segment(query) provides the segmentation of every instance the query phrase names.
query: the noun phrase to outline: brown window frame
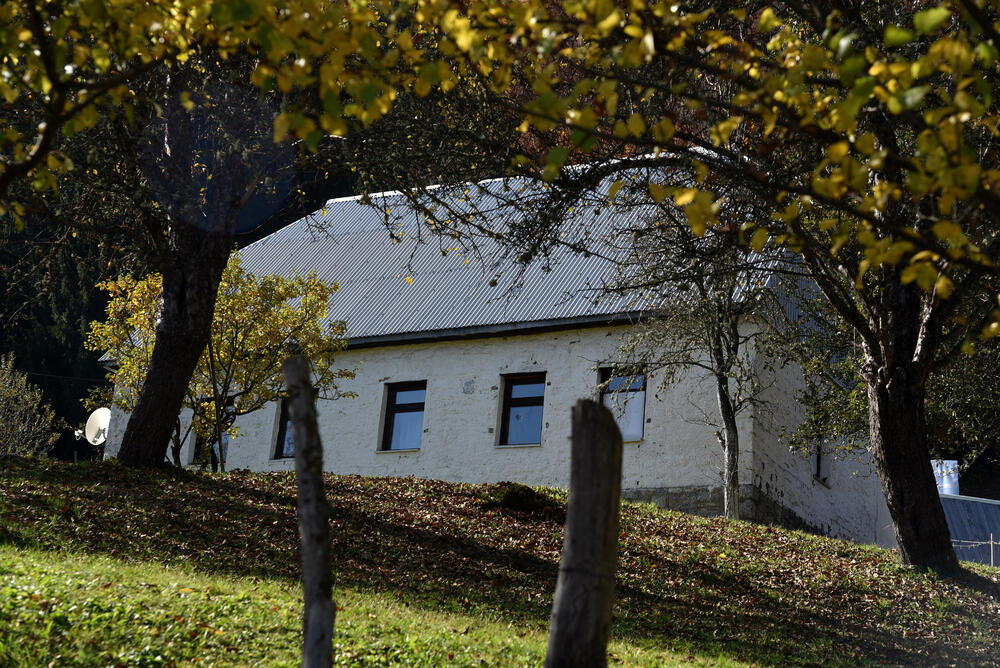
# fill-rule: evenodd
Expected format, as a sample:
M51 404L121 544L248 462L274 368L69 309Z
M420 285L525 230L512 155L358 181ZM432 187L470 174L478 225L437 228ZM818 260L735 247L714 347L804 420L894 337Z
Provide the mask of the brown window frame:
M510 444L509 439L509 426L511 411L513 407L536 406L544 407L545 384L546 372L536 373L503 375L504 392L503 396L499 446L531 445L537 442ZM542 395L529 397L513 397L513 388L522 385L532 385L539 384L543 385ZM541 442L541 432L544 427L544 421L541 423L537 443Z
M279 422L277 437L274 444L273 451L273 457L275 460L294 459L294 449L292 455L284 455L284 443L287 435L287 431L290 427L290 423L287 400L287 396L280 399Z
M379 447L380 451L394 451L391 447L395 419L396 414L411 412L425 413L426 400L427 380L386 384L388 393L385 414L382 440ZM424 390L424 401L418 402L399 403L395 400L400 392L414 391L417 390ZM398 448L394 450L420 450L420 444L415 448Z

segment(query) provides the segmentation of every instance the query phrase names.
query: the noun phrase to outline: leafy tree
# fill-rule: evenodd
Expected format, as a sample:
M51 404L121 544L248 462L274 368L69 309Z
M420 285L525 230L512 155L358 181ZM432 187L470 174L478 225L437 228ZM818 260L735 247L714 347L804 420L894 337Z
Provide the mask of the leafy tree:
M520 167L556 182L557 209L565 209L580 175L559 175L563 164L588 161L591 153L684 159L698 184L650 183L649 197L658 203L669 198L684 211L694 233L730 223L744 230L755 249L773 240L799 253L825 296L857 334L865 359L862 370L869 402L869 440L904 562L948 570L957 566L929 463L924 401L930 371L948 351L940 347L944 329L966 327L969 341L1000 332L988 302L964 326L955 319L957 296L985 293L983 275L997 273L997 150L998 12L992 4L961 0L957 5L799 2L778 6L739 3L720 10L710 6L660 3L566 2L473 0L461 4L442 2L298 4L224 5L205 13L184 3L161 43L182 45L176 59L189 58L193 45L247 46L256 58L252 81L265 90L278 90L294 104L275 118L274 134L281 139L291 133L315 147L325 134L345 135L351 118L366 126L386 116L403 89L425 96L436 86L446 91L473 73L499 94L515 91L512 103L525 118L520 129L569 139L548 152L545 165L522 159ZM733 210L715 189L718 181L740 183L771 210L765 218L726 220ZM558 227L549 216L531 244L552 243ZM152 412L134 414L154 435L164 432ZM37 47L14 36L6 38L17 55ZM602 162L595 169L629 169L629 161ZM68 24L84 15L81 7L70 6ZM103 41L84 26L80 39ZM179 396L176 382L162 392ZM56 155L54 168L68 168ZM35 57L11 61L40 63Z
M44 454L58 437L58 429L62 426L50 406L44 402L41 390L29 382L26 375L17 371L14 365L14 355L8 354L0 357L0 421L6 435L4 441L0 442L0 455L13 455L32 456Z
M681 206L695 234L729 223L743 229L755 249L773 240L798 253L826 298L856 333L865 359L862 370L869 407L869 442L904 562L946 570L958 567L930 468L924 405L930 370L952 351L940 345L945 329L965 328L969 342L1000 332L987 304L964 325L956 320L956 304L964 294L989 294L982 277L995 273L998 248L996 190L1000 182L996 146L998 12L993 5L964 1L955 6L861 2L849 7L813 2L776 6L738 4L725 8L656 3L498 3L482 0L438 13L421 6L424 15L436 18L445 35L438 47L446 54L462 54L500 90L525 75L537 96L525 105L525 127L544 131L561 126L571 133L573 149L551 150L540 174L555 179L564 163L583 160L598 141L615 142L650 159L683 159L698 184L650 183L649 198ZM771 205L769 215L749 221L738 218L716 187L721 182L741 184L759 203Z
M701 408L701 419L717 429L716 433L723 456L723 504L725 517L739 518L739 432L736 419L752 407L765 408L761 392L768 387L757 351L761 352L773 326L783 327L772 292L763 284L777 269L774 257L757 254L734 238L739 233L733 229L713 228L700 237L695 235L679 210L666 204L648 208L641 218L614 237L624 242L619 254L619 280L612 286L614 293L643 294L650 317L635 327L620 351L626 368L663 369L663 387L679 382L696 368L710 375L717 403L715 409ZM626 208L625 199L631 197L623 191L616 206ZM637 180L644 193L646 179ZM645 203L640 192L639 204Z
M835 449L848 451L865 447L867 440L868 399L862 374L863 354L855 333L822 298L814 292L797 295L800 319L792 337L785 337L788 354L803 362L808 388L803 398L808 411L806 419L792 435L792 446L811 449L820 440ZM964 474L985 473L996 464L999 423L995 407L1000 399L1000 390L994 380L1000 372L1000 342L993 338L978 345L974 353L943 356L928 378L925 406L929 450L932 458L957 459ZM947 333L942 346L961 347L963 329ZM996 495L994 484L991 491L982 490L975 495ZM958 308L967 312L972 304Z
M66 178L58 193L41 195L36 201L65 225L99 232L136 255L138 265L163 276L163 310L157 328L160 344L154 348L147 368L150 382L143 382L124 436L119 456L126 465L156 465L164 460L174 422L195 365L208 341L214 301L225 264L238 239L289 214L309 199L300 195L298 148L272 140L272 122L276 101L266 99L245 81L249 75L246 55L196 51L184 65L160 68L135 87L132 117L107 117L85 136L74 137L67 148L81 168Z
M5 102L0 113L0 215L11 214L19 223L24 211L24 203L6 198L10 186L29 174L38 191L54 187L56 174L72 169L72 161L55 151L61 134L70 135L95 123L101 111L112 105L127 103L130 84L161 63L183 51L186 39L206 24L193 3L169 4L165 3L101 5L75 0L60 3L7 0L0 3L0 50L6 55L0 62L0 97Z
M201 436L221 444L222 433L237 437L236 417L255 411L283 396L281 365L293 347L311 359L314 385L321 397L334 398L342 395L336 381L353 376L353 372L334 367L334 354L345 347L344 322L325 323L329 303L338 286L321 280L314 274L289 278L273 275L258 277L244 270L241 257L237 252L231 258L222 277L214 311L211 342L201 356L185 392L183 406L193 412L192 422L184 429L179 412L171 417L173 424L171 452L174 463L180 467L180 448L192 429ZM125 411L133 410L146 380L156 338L157 321L161 316L163 281L157 274L138 280L127 276L100 284L109 294L106 320L92 323L87 348L105 352L117 362L109 376L116 386L114 402ZM220 464L225 468L224 451L220 446Z

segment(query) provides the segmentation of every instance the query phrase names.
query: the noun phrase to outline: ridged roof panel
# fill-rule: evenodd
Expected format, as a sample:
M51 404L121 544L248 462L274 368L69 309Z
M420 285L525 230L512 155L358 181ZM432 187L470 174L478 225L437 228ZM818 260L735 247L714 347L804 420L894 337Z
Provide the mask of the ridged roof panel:
M341 290L332 298L330 318L346 321L348 337L353 339L489 326L510 326L511 330L528 323L618 314L642 310L638 297L599 295L602 284L615 279L616 263L600 254L614 252L602 237L635 221L640 210L601 205L596 199L566 209L559 223L561 242L527 264L520 263L492 234L515 235L521 223L534 214L534 200L543 201L543 187L497 181L448 190L432 191L415 205L401 194L378 195L368 205L355 198L332 199L322 209L243 249L245 268L259 275L315 272L325 280L340 282ZM474 245L433 233L420 206L432 207L439 220L475 215L482 229L473 234ZM580 252L584 245L592 252Z

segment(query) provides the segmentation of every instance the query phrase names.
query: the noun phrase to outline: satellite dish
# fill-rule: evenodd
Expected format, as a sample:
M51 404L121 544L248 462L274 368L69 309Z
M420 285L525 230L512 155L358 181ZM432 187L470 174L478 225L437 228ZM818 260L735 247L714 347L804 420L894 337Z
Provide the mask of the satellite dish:
M102 407L95 410L88 418L85 429L85 434L87 441L93 445L100 445L106 440L108 428L110 421L111 413L109 408Z

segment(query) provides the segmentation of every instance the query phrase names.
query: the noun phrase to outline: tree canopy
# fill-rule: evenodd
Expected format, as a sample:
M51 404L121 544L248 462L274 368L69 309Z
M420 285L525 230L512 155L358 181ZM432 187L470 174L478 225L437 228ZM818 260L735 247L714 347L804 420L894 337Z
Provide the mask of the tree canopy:
M654 178L647 185L649 199L679 206L696 236L713 227L732 226L754 250L778 243L798 253L825 297L856 334L863 349L862 373L869 402L869 439L905 561L947 569L956 565L930 471L923 408L929 374L953 350L940 345L945 331L962 330L967 349L1000 331L1000 311L984 277L996 274L999 167L996 146L1000 14L992 1L833 4L818 0L777 5L739 3L722 8L630 0L499 2L495 0L321 3L298 0L287 3L156 4L129 10L104 7L105 17L93 24L84 4L2 4L11 25L3 34L5 98L2 199L12 178L33 171L36 188L52 187L51 172L70 168L53 149L55 128L87 122L98 97L129 112L125 90L114 83L141 76L144 67L183 62L197 49L212 48L225 55L247 48L256 59L251 81L284 100L272 131L277 140L295 136L306 148L380 120L407 91L419 97L475 79L518 114L521 132L549 139L543 162L527 151L513 162L517 169L553 181L560 207L592 168L604 175L642 161L671 160L696 176L694 183ZM762 213L745 218L718 185L736 182ZM534 244L556 243L558 225L539 228ZM958 313L964 295L985 295L976 310ZM198 103L178 89L177 98L185 107ZM66 76L93 78L83 86ZM587 165L569 175L567 164ZM20 216L17 202L3 204Z
M281 365L291 349L299 350L311 360L313 383L321 397L334 398L341 395L336 382L354 375L352 371L335 367L335 354L345 347L344 322L326 323L330 300L340 286L320 280L314 273L296 277L255 276L242 267L242 256L233 254L222 277L211 329L211 343L201 356L186 391L183 407L192 410L192 420L183 432L181 416L176 414L172 455L179 466L179 449L192 429L205 440L215 440L223 433L238 437L237 417L255 411L284 395ZM100 284L109 293L106 320L92 322L87 347L107 354L116 363L108 378L115 383L114 403L127 412L132 410L146 379L160 313L162 279L158 274L139 279L126 276Z

